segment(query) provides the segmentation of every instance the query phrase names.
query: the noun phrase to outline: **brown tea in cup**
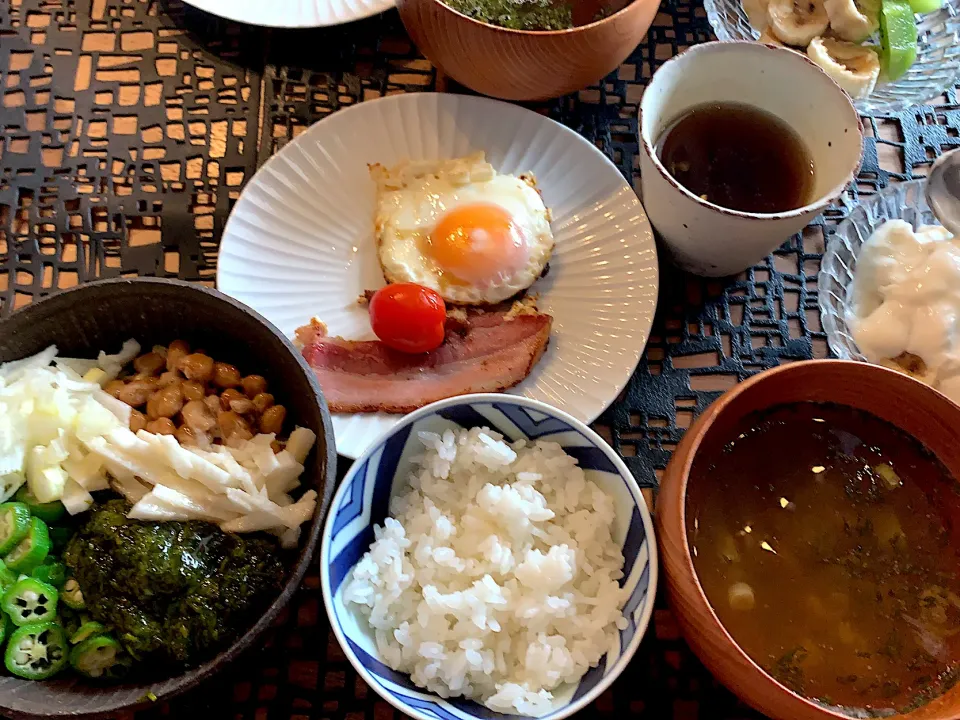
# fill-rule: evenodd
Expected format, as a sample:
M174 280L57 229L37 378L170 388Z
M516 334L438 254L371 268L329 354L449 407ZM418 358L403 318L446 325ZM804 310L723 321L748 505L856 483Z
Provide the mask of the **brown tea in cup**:
M700 105L685 112L662 133L657 143L657 153L668 172L690 192L715 205L744 212L767 214L793 210L810 203L814 185L814 167L810 152L797 133L781 119L770 113L745 104L724 102Z

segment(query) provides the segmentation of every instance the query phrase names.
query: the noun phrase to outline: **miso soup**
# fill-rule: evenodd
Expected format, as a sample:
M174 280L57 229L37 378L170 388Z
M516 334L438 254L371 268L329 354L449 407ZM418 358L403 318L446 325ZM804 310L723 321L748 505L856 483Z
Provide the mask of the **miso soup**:
M944 466L915 439L872 415L842 406L799 402L749 417L709 462L695 464L689 486L687 529L699 582L722 623L745 652L776 679L799 694L830 706L841 706L854 715L886 715L916 707L949 689L957 679L960 655L960 562L955 550L953 521L960 505L956 483Z

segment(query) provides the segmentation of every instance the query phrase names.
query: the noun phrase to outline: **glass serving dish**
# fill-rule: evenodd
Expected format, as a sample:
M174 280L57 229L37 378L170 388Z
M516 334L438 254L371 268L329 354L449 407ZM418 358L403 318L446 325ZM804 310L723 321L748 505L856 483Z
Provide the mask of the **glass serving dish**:
M848 296L861 246L882 223L894 219L903 219L916 229L925 225L939 225L927 203L924 192L925 180L916 180L888 187L875 195L863 199L835 229L828 239L818 278L818 297L822 324L831 351L839 358L866 361L865 357L858 349L847 322L850 309Z
M939 11L921 16L918 25L918 52L916 61L904 77L894 83L879 82L873 93L866 99L853 101L858 111L864 115L888 114L900 111L910 106L923 104L939 96L954 85L960 76L960 0L944 0L944 5ZM750 25L740 0L705 0L704 5L710 24L719 40L757 40L761 34ZM867 42L880 42L876 38Z

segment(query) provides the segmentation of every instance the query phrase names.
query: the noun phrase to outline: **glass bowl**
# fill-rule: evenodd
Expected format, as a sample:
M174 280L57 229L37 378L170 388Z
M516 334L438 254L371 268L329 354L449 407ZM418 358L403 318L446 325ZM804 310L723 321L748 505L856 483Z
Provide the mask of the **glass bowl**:
M855 270L861 246L883 222L894 219L903 219L915 229L925 225L940 225L927 204L924 192L925 180L915 180L888 187L875 195L864 198L835 229L828 239L818 278L818 297L822 324L831 351L839 358L866 361L865 357L858 349L847 322L851 309L848 303L848 294Z
M918 59L904 77L894 83L879 83L869 98L853 101L858 111L866 115L895 113L910 106L923 104L937 97L955 84L960 76L960 0L946 0L940 10L922 16L918 26ZM704 5L710 25L720 40L758 40L760 33L750 25L740 0L705 0Z

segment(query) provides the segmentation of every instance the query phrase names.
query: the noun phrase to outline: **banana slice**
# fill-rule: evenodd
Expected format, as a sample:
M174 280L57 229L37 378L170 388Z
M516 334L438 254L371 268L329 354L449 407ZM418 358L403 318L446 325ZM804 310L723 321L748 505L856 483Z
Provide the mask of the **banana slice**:
M879 21L880 5L879 0L824 0L824 6L828 15L830 26L836 35L845 40L857 43L862 42L879 29Z
M741 4L751 26L761 33L764 33L768 27L767 12L769 0L741 0Z
M829 24L829 19L823 4L823 0L769 0L767 18L774 34L785 44L801 47L805 47L816 37L825 33Z
M780 41L778 37L768 28L761 33L756 42L758 42L783 48L799 54L805 55L805 48L799 48L786 45Z
M767 28L762 31L758 39L758 42L781 47L786 47L772 32L768 26Z
M853 43L830 38L816 37L810 43L807 49L808 56L830 76L844 90L854 99L862 99L870 95L874 89L880 72L879 58L874 50Z

